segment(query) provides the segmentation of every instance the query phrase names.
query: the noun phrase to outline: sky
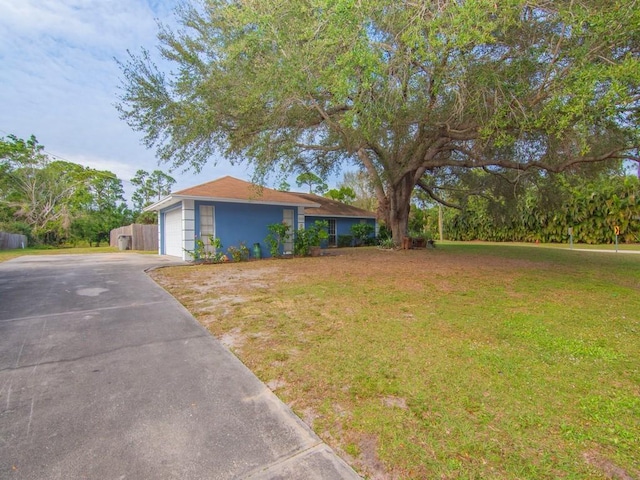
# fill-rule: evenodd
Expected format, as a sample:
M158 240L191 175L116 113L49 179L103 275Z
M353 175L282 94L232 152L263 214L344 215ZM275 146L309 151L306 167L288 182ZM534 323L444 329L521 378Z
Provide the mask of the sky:
M169 172L168 165L158 165L154 152L141 145L142 134L134 131L121 119L115 107L122 75L116 60L127 61L127 49L136 54L146 47L153 55L157 53L157 22L170 25L175 24L174 10L179 0L0 0L0 138L12 134L24 139L34 135L50 156L97 169L111 171L121 179L127 196L131 195L133 189L129 181L138 169L149 171L160 169L177 179L174 191L228 175L247 180L251 180L252 168L246 165L232 166L223 160L207 164L200 174ZM289 181L294 189L296 183Z

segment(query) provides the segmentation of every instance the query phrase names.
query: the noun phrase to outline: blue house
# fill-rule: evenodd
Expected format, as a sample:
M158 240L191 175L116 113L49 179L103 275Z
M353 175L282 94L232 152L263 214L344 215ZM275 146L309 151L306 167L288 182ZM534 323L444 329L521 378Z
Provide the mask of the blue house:
M371 225L373 232L377 232L376 214L362 209L327 198L313 194L291 192L291 194L308 201L318 204L318 207L305 209L305 229L312 225L317 221L327 221L329 237L327 246L332 247L339 246L338 240L342 236L348 236L352 235L351 227L355 224L360 224L365 223Z
M260 244L263 257L270 255L264 239L268 236L268 225L276 223L287 223L294 232L318 220L328 220L330 229L330 245L337 245L337 236L349 231L351 225L356 222L370 222L375 226L375 214L339 203L313 195L278 191L228 176L173 193L144 210L158 212L159 254L179 257L190 261L198 239L208 245L210 235L221 240L224 249L243 243L251 249L255 243ZM293 239L283 245L283 253L293 253Z

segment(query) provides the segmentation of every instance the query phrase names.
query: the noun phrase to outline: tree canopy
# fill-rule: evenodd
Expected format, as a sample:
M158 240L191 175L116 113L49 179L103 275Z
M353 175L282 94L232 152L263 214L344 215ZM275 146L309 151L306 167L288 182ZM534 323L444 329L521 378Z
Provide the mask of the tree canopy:
M123 197L124 193L121 180L112 172L95 170L71 162L51 159L33 135L27 141L12 135L0 140L0 229L28 235L31 241L38 243L57 244L72 237L97 243L108 238L110 230L125 223L130 216Z
M176 183L175 179L169 175L159 170L155 170L150 173L144 170L139 169L131 180L131 184L135 186L136 188L132 195L132 200L136 216L136 221L144 223L153 223L157 221L157 215L153 212L142 212L143 209L171 193L172 186Z
M219 153L232 161L252 161L258 177L272 171L315 171L322 175L352 163L366 171L375 187L379 211L397 241L406 233L412 190L444 169L483 169L492 173L538 169L556 173L580 164L635 157L639 145L637 125L640 77L640 8L627 0L560 2L545 0L480 0L419 2L331 0L288 1L280 0L208 0L176 10L181 29L160 28L159 39L162 55L172 63L172 74L159 71L145 51L122 64L123 84L119 107L122 116L132 127L144 133L146 145L157 148L158 157L172 165L199 169Z
M298 187L305 185L309 187L309 193L315 193L321 196L328 189L328 185L326 184L324 180L317 175L311 172L304 172L296 177L296 183Z

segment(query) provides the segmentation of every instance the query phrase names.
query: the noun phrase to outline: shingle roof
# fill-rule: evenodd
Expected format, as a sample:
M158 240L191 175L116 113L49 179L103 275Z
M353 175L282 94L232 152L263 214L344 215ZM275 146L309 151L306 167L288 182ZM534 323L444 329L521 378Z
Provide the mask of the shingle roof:
M327 198L319 196L314 194L290 192L291 195L294 195L304 200L320 204L320 207L316 208L311 208L305 209L305 215L314 216L347 217L372 218L376 218L376 214L372 212L349 205Z
M260 186L230 176L226 176L221 178L172 193L167 197L144 209L148 211L158 211L176 203L185 198L233 202L288 205L305 207L305 215L314 216L370 218L376 218L376 214L372 212L338 202L327 198L312 194L279 191Z
M263 187L230 176L226 176L219 179L188 188L170 194L176 197L189 197L208 198L220 200L236 200L244 202L269 203L299 205L307 207L311 207L315 206L313 201L299 197L288 192L283 192Z

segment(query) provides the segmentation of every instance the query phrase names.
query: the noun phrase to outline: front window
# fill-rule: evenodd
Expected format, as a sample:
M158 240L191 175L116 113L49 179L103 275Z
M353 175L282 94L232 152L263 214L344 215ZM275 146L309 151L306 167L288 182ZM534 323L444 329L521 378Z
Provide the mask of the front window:
M328 219L328 245L331 246L337 246L336 224L336 220L334 219Z

